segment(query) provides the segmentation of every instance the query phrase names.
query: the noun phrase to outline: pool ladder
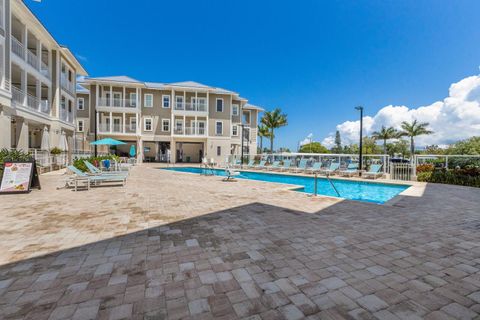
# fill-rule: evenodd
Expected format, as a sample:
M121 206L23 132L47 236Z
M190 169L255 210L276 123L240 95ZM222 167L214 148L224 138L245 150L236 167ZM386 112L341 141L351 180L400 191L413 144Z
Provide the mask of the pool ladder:
M341 198L340 194L335 186L329 177L328 173L326 176L326 177L329 182L337 194L339 198L340 196ZM314 182L314 195L317 196L317 183L318 175L319 174L315 173Z

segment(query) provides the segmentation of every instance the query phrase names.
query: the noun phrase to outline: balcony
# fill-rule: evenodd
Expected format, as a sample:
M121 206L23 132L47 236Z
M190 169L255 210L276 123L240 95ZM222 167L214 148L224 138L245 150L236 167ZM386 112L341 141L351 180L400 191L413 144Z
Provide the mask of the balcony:
M73 123L74 118L73 113L74 112L69 112L66 110L62 108L60 110L60 120L71 123Z
M22 59L23 60L25 60L25 49L23 44L18 40L14 37L12 35L11 39L12 47L12 52Z
M34 69L39 70L39 60L37 56L32 52L29 50L27 50L27 60L28 64L32 66Z
M135 100L127 99L116 98L112 98L112 99L104 97L100 97L98 100L98 104L96 104L100 107L107 107L128 108L136 108L137 104Z
M206 131L207 130L203 127L178 127L174 129L174 133L175 135L192 136L207 136Z
M40 72L42 75L48 79L51 79L50 71L48 66L45 62L41 61Z
M27 94L21 90L14 86L12 86L12 98L14 102L22 106L35 111L46 115L50 115L50 105L48 100L44 99L39 99L36 97L27 93ZM73 116L72 119L73 122Z
M184 102L177 102L176 101L174 110L187 111L206 112L207 112L207 107L206 103L199 102L195 103L189 102L182 103Z
M118 124L114 123L110 128L110 124L106 123L100 123L98 126L98 133L105 134L136 134L136 127L134 126L127 125L123 126L122 124Z
M72 94L75 94L75 88L74 83L68 80L65 74L62 74L60 78L61 78L61 84L62 88L66 90Z

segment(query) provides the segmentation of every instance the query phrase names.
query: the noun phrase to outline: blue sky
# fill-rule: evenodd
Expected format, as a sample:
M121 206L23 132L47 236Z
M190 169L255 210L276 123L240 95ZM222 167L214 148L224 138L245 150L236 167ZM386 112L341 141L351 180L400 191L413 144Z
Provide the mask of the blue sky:
M173 81L192 80L234 90L249 99L251 103L270 109L278 106L288 115L289 125L277 131L276 145L296 148L298 141L312 132L315 140L321 140L335 129L336 125L350 119L356 119L355 105L363 104L367 115L373 115L385 105L403 105L413 108L446 98L450 84L468 76L478 74L480 51L480 36L480 1L257 1L142 1L44 0L40 3L26 0L27 4L59 42L68 46L77 56L92 77L125 74L144 81Z

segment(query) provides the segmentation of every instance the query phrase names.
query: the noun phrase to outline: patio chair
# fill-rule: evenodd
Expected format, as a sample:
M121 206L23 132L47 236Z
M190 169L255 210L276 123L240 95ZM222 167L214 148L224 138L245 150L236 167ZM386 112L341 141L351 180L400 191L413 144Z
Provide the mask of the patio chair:
M268 171L280 169L280 161L274 161L272 164L272 165L266 167Z
M322 163L320 162L316 162L311 166L313 167L307 168L305 172L308 173L317 173L321 170L322 166Z
M106 175L113 175L126 176L128 175L128 171L103 171L100 169L96 167L88 161L86 160L84 160L84 164L88 167L87 168L90 172L91 173L95 175L103 174Z
M383 176L384 173L380 171L382 167L382 165L380 164L372 164L369 169L369 170L363 173L362 172L362 177L375 179Z
M126 176L115 175L111 174L107 175L103 174L97 175L90 175L81 171L72 165L67 166L67 169L74 173L75 177L74 176L75 191L77 191L78 182L87 182L87 190L92 182L96 185L97 183L108 182L121 182L123 187L126 182Z
M338 173L340 176L347 177L353 177L353 176L358 174L359 172L358 167L358 163L350 163L345 170L339 170Z
M254 166L255 160L251 159L246 165L247 168L253 168Z
M308 160L306 159L301 159L297 167L293 167L292 170L293 172L297 173L301 171L305 171L307 168L307 164Z
M319 173L327 175L335 174L339 168L340 164L338 163L331 163L329 167L328 168L319 170Z
M288 171L291 167L291 162L293 161L289 160L284 160L283 164L284 165L280 167L280 171Z
M241 173L239 171L235 171L235 170L230 168L226 168L225 171L226 177L222 180L225 181L231 181L235 179L235 177L240 175Z
M257 169L265 169L266 167L266 160L261 160L259 164L252 167L252 168Z

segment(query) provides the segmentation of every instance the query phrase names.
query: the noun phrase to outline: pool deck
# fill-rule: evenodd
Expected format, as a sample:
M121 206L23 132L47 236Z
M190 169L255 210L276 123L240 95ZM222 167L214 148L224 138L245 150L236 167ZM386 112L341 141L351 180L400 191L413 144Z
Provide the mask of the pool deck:
M197 175L161 170L159 164L144 164L133 169L125 187L102 187L80 192L57 188L65 178L57 172L41 175L42 190L20 195L2 195L0 203L0 319L7 319L211 319L304 319L476 319L480 313L480 189L453 186L417 183L385 205L379 205L304 194L290 191L286 185L240 179L234 182L223 182L221 177Z

